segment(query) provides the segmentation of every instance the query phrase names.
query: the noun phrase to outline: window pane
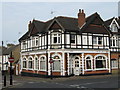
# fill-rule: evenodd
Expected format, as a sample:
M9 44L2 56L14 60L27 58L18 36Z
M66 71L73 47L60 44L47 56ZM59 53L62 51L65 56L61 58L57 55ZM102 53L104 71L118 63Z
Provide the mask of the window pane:
M93 36L93 44L97 44L97 37Z
M45 61L41 61L40 64L40 69L45 70Z
M60 37L58 37L58 43L60 43Z
M53 66L53 70L60 70L60 60L56 60L55 62L54 60Z
M26 68L26 61L23 61L23 68Z
M32 61L29 61L29 68L32 68Z
M96 68L103 68L102 60L96 60Z
M54 37L54 43L57 43L57 37Z
M71 43L75 43L75 35L71 35L71 40L70 41Z
M86 63L87 69L91 69L91 60L87 60Z

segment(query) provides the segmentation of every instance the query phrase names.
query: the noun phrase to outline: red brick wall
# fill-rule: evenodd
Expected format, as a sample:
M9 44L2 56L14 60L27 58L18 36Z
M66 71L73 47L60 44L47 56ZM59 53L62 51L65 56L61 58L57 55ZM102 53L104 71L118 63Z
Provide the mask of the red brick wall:
M107 70L100 70L96 71L85 71L85 74L98 74L105 73L109 73L109 71Z

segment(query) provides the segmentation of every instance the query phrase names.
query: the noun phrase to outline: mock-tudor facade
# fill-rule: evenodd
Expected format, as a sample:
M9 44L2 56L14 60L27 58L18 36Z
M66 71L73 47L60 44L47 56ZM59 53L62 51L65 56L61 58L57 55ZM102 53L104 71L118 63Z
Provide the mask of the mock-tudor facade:
M112 69L116 69L120 68L120 17L116 18L114 17L106 21L105 22L105 23L107 27L111 32L110 43L111 41L110 45L111 57L111 67Z
M21 74L23 75L46 76L50 76L51 74L51 64L49 63L51 56L54 61L52 64L52 75L55 76L64 76L79 75L98 74L102 74L111 73L111 63L110 56L111 58L110 43L110 38L112 33L101 18L99 14L95 13L86 18L84 11L85 10L79 10L78 17L78 18L67 17L61 16L56 17L48 21L44 22L36 20L30 21L29 25L28 26L28 30L19 40L21 47Z

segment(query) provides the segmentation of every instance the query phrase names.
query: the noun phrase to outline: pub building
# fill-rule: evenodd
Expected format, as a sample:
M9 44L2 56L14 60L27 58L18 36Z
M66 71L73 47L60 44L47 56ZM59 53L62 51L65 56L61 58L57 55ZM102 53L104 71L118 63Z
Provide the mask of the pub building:
M111 58L110 60L111 55L110 46L110 42L111 32L97 12L87 17L86 16L84 10L79 9L78 16L78 18L77 18L62 16L55 17L45 22L33 19L33 20L29 22L28 26L28 30L19 40L21 47L21 70L20 68L21 75L32 76L51 76L51 72L53 76L62 76L83 75L103 74L107 74L111 73ZM51 63L50 62L51 57L53 61L53 63ZM52 73L51 71L51 64L52 64Z

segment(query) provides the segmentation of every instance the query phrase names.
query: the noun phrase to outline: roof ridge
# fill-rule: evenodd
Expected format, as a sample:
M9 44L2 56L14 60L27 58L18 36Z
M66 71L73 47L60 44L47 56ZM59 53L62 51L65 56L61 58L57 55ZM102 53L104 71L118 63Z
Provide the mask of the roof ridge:
M36 21L43 23L46 23L44 21L36 20L34 18L33 22Z
M57 16L59 17L55 17L58 18L60 17L67 18L78 19L74 17L62 16Z

